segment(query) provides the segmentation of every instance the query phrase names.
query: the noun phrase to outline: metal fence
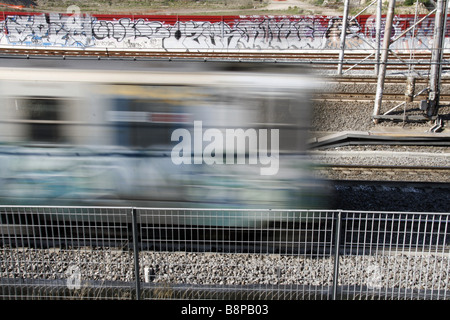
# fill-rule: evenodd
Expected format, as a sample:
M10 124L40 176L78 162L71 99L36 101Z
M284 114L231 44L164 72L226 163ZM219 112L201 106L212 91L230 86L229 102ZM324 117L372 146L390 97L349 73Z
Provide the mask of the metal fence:
M311 299L448 299L450 262L448 228L450 214L333 211L225 210L82 207L35 207L1 206L0 211L0 299L268 299L272 300Z

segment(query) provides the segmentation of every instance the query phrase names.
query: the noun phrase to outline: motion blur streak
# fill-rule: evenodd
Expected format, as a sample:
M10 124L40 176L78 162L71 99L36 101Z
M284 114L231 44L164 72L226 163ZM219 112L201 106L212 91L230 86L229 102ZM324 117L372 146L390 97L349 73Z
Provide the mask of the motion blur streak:
M0 204L52 205L105 205L142 206L184 208L188 207L211 208L301 209L326 208L329 195L326 183L314 178L308 162L304 160L310 120L309 96L317 84L305 70L291 65L206 63L164 64L160 62L120 62L121 69L112 68L107 64L100 68L90 69L81 63L75 67L71 61L71 68L40 66L29 68L0 68L0 120ZM260 149L264 146L250 142L231 144L234 150L225 150L230 145L216 141L209 155L216 158L218 164L195 161L196 153L185 155L193 158L192 165L176 164L171 160L171 153L178 142L171 139L173 132L182 129L194 136L194 122L201 122L204 130L214 130L217 135L231 129L276 131L279 136L278 170L272 175L261 175L262 163L251 162L252 146ZM211 139L200 140L201 151L211 144ZM268 157L272 146L269 137L264 150ZM224 161L231 156L242 161ZM192 147L186 150L196 150L192 140Z

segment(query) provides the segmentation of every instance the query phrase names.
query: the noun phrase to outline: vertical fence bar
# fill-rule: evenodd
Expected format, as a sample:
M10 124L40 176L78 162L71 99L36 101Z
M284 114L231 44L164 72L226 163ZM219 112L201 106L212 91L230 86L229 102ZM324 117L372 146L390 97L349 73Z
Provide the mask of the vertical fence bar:
M336 300L337 296L338 281L339 269L339 252L341 227L342 212L343 211L339 210L335 219L336 223L335 224L335 235L334 256L334 263L333 284L333 289L332 300Z
M139 259L139 248L138 244L139 240L138 236L137 217L137 212L136 208L133 207L131 211L132 219L132 230L134 258L134 264L135 280L136 296L136 300L140 300L140 280Z

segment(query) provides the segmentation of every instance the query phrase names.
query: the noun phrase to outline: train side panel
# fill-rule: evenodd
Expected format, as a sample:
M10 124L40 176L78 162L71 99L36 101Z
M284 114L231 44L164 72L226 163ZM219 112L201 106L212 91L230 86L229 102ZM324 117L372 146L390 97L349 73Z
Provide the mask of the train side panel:
M123 72L120 81L114 81L110 73L97 72L91 77L89 73L67 73L67 80L51 78L51 73L48 69L44 80L22 79L0 79L1 118L3 123L0 129L0 203L5 204L65 205L109 205L167 207L286 209L326 209L330 195L325 182L315 179L304 156L309 127L309 88L297 85L307 82L307 78L274 73L226 72L213 71L195 74L158 71L159 77L144 77L141 73ZM260 157L262 133L267 135L265 160L270 159L275 140L271 140L270 133L279 132L276 173L272 175L261 174L270 164L258 158L253 162L252 156ZM190 159L182 164L175 163L173 151L183 140L174 138L174 132L185 132L192 141L191 154L183 154ZM231 151L226 140L229 130L240 130L246 134L244 142L235 141ZM204 153L208 150L215 160L213 164L207 162ZM206 133L214 133L214 138L208 137Z

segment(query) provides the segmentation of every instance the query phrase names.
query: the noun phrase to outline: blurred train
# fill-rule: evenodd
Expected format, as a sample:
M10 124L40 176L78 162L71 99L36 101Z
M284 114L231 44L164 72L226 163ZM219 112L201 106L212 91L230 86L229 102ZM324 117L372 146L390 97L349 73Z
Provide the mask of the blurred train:
M329 185L314 176L311 165L305 158L311 111L310 96L317 84L313 76L302 68L293 65L197 62L117 61L43 61L14 62L21 67L3 61L0 68L0 205L99 206L129 206L175 208L301 209L323 209L328 207L330 199ZM208 164L194 150L205 151L212 140L203 135L212 128L216 139L228 129L268 133L275 128L279 134L279 141L269 139L261 146L261 135L256 145L259 152L263 147L276 158L278 166L272 174L261 174L261 168L268 167L268 162L252 162L251 136L246 136L246 144L235 143L231 151L227 142L217 142L210 156L239 159L231 164L224 161ZM192 149L186 148L183 157L193 157L182 164L174 162L174 151L187 137L173 137L177 128L192 135ZM200 133L195 123L202 125Z

